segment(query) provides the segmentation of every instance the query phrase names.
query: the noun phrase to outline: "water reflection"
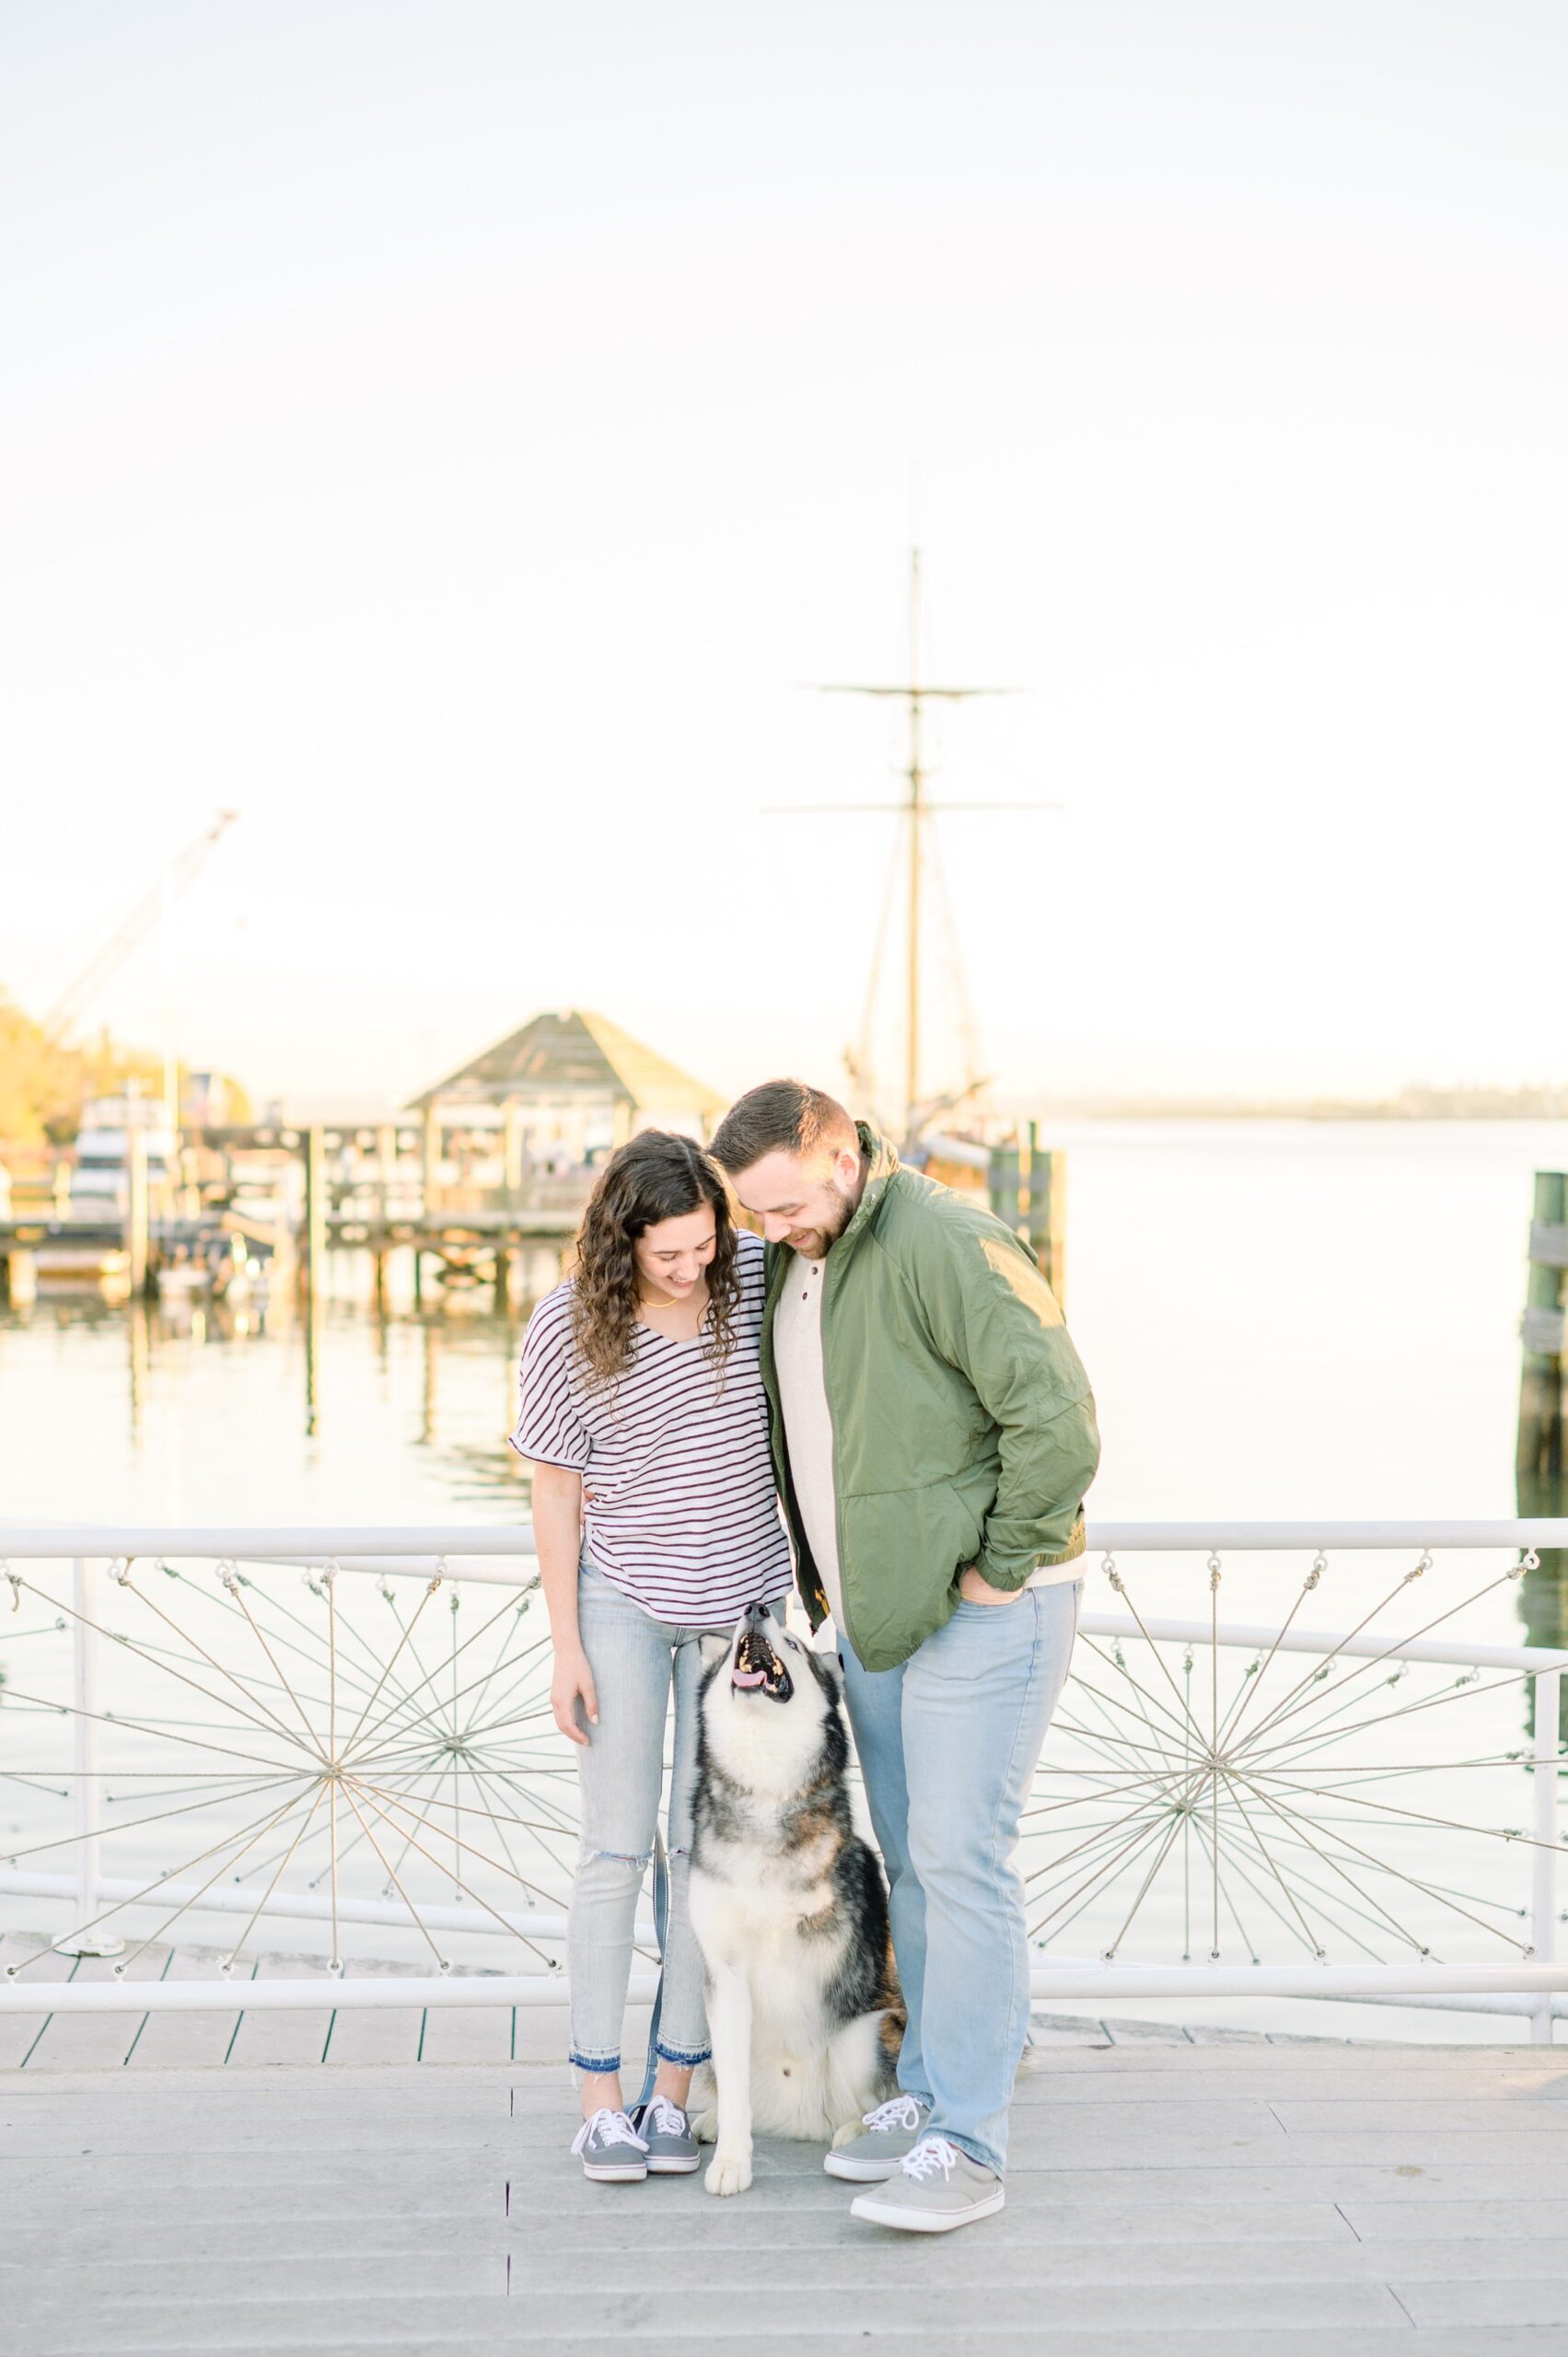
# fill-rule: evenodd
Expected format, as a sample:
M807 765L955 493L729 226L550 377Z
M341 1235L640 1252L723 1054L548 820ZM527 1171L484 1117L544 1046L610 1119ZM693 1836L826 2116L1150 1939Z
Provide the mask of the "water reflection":
M0 1312L0 1378L6 1496L12 1511L110 1519L438 1519L456 1505L514 1516L527 1511L528 1472L505 1441L513 1421L517 1358L531 1302L502 1306L466 1295L455 1308L427 1282L422 1300L323 1296L314 1305L277 1299L230 1304L211 1295L113 1303L95 1294L47 1295Z

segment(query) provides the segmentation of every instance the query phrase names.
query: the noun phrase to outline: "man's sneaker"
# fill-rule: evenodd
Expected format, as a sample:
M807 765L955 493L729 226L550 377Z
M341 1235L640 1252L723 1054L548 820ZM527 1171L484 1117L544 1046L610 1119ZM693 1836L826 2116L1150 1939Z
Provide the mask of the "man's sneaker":
M646 2107L632 2114L633 2122L646 2149L647 2174L692 2174L701 2166L699 2143L684 2108L656 2094Z
M901 2230L923 2233L944 2233L1000 2212L1005 2202L1003 2180L939 2134L923 2135L901 2162L898 2175L875 2191L859 2196L851 2206L851 2215L865 2221Z
M921 2136L930 2109L911 2096L900 2095L863 2116L862 2132L825 2154L824 2171L840 2178L859 2183L877 2183L892 2177Z
M601 2107L584 2121L571 2146L572 2154L581 2156L585 2177L600 2182L643 2182L648 2172L647 2148L626 2113Z

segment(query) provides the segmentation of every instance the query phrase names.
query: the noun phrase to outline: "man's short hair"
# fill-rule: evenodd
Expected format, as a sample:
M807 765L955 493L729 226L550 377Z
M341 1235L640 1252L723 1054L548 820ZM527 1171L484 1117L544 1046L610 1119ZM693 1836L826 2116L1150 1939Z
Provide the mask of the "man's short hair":
M823 1149L858 1151L858 1136L851 1116L834 1097L796 1079L779 1079L763 1084L747 1092L727 1112L709 1144L709 1154L732 1176L749 1168L770 1153L781 1149L794 1155L809 1156Z

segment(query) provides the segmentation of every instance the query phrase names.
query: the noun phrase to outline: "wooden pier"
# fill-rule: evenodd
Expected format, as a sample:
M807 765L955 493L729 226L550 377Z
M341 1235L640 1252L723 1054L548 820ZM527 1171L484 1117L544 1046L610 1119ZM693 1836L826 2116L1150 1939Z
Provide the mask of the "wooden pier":
M31 1298L39 1258L64 1252L113 1264L129 1291L153 1293L160 1271L188 1260L218 1263L238 1242L303 1296L320 1295L328 1254L363 1251L371 1257L375 1295L384 1299L389 1257L399 1251L412 1255L414 1295L420 1299L431 1263L439 1283L462 1290L488 1284L499 1307L513 1305L530 1254L548 1254L555 1269L575 1234L587 1178L528 1185L514 1132L503 1136L504 1173L500 1187L443 1184L431 1120L364 1130L319 1126L212 1130L192 1133L192 1151L206 1177L180 1190L180 1206L154 1203L134 1136L125 1208L72 1213L52 1194L48 1202L0 1220L0 1305ZM248 1208L236 1173L243 1169L269 1174L277 1194L270 1213Z
M0 2069L0 2281L6 2357L72 2357L87 2348L154 2353L377 2351L485 2357L503 2348L597 2356L745 2350L753 2357L822 2357L866 2343L970 2357L1560 2357L1568 2347L1568 2074L1551 2049L1372 2045L1038 2014L1015 2098L1007 2208L956 2236L913 2238L858 2225L814 2146L761 2139L751 2191L718 2201L692 2177L619 2188L587 2185L566 2151L576 2119L554 2016L494 2008L332 2014L326 1980L320 2014L41 2015L17 2034ZM180 1969L180 1953L148 1952L151 1976Z

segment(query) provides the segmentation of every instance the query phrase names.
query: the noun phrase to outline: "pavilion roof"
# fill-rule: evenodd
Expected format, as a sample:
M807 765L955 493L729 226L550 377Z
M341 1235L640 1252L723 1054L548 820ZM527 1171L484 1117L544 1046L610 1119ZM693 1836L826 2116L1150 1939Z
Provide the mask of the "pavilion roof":
M624 1102L636 1109L717 1116L727 1100L602 1016L587 1010L568 1009L540 1014L411 1101L421 1110L434 1102L504 1103L507 1098L579 1097Z

